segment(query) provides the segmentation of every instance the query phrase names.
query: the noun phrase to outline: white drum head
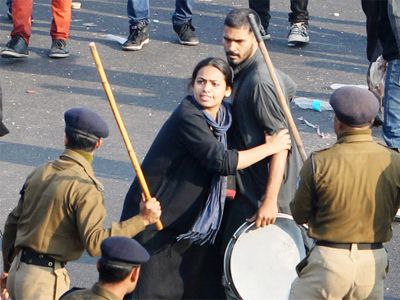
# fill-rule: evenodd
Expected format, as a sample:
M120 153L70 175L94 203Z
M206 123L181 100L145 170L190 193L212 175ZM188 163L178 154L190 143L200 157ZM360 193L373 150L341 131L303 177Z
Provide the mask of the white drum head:
M225 274L231 286L233 285L238 298L246 300L257 300L264 299L279 300L288 299L291 285L293 281L297 276L295 268L301 259L305 257L305 248L299 227L295 223L290 216L279 214L275 224L257 229L254 224L244 223L237 231L228 246L224 261L225 267Z

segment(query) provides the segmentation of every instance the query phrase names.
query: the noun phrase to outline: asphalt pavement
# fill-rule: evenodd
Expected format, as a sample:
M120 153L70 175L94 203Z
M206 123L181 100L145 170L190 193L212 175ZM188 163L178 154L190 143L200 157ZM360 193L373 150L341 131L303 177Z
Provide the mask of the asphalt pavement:
M171 18L174 8L174 0L152 0L150 43L138 52L122 52L119 43L110 39L116 36L125 37L129 34L125 1L99 0L83 0L81 9L73 11L70 39L67 43L71 53L69 58L56 60L46 57L51 41L49 34L51 15L50 1L38 0L34 2L33 25L29 58L20 60L0 59L0 80L3 90L4 122L12 133L0 140L0 208L0 228L4 225L6 217L18 200L18 193L26 177L35 166L57 157L63 151L63 112L70 107L87 106L99 112L107 121L110 126L110 136L96 155L94 166L97 176L105 185L105 204L108 212L107 225L119 219L123 200L134 175L128 156L114 120L88 47L89 42L95 42L136 152L141 160L160 127L187 92L188 79L194 66L200 59L210 56L224 57L222 46L223 19L230 8L247 7L247 0L200 0L195 2L193 23L200 40L200 45L193 47L179 45L171 24ZM365 84L368 63L366 57L365 18L359 1L330 0L310 1L310 44L304 47L294 48L287 47L289 0L283 1L271 1L271 18L270 32L273 38L267 45L274 65L291 76L298 85L297 96L326 100L332 91L331 84ZM292 110L307 152L327 147L336 141L332 127L333 113L329 111L319 112L301 109L292 104ZM386 283L385 299L400 299L399 273L400 228L398 223L393 223L394 238L387 246L390 259L390 269ZM79 261L68 264L73 286L89 287L96 280L95 259L85 254ZM9 38L12 25L7 18L5 4L0 7L0 47L4 47ZM320 137L315 129L299 120L300 117L317 126L324 136ZM373 131L376 139L381 140L379 127Z

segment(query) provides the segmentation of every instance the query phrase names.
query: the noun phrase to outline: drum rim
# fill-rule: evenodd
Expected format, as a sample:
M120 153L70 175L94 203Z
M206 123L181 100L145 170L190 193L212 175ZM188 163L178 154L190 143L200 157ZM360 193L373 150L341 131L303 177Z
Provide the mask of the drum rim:
M238 228L232 236L228 243L224 253L223 266L225 282L234 293L236 297L242 300L243 299L236 287L232 279L232 276L230 268L231 254L234 247L239 237L243 232L247 232L249 229L255 225L255 222L249 222L245 221L242 225L238 227ZM277 218L292 220L295 221L291 215L283 213L277 213ZM227 256L229 252L229 257Z

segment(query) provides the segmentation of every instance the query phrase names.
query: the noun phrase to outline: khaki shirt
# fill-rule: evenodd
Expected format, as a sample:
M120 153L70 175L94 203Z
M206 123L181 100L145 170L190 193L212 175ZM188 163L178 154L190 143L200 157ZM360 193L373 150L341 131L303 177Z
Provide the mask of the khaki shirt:
M87 289L79 290L69 293L66 295L60 298L60 300L123 300L112 293L102 288L99 284L95 284L91 289Z
M103 197L103 186L95 177L91 164L82 156L75 151L67 149L58 160L48 163L35 169L28 177L21 192L21 198L16 208L9 214L5 226L3 241L3 252L4 268L7 272L14 256L18 248L27 247L39 253L46 254L59 261L69 261L78 259L85 249L93 256L100 255L100 243L109 236L121 236L132 237L145 228L145 224L139 215L120 223L113 223L110 228L105 229L103 225L106 215Z
M309 223L309 236L315 239L339 243L364 243L385 242L390 240L392 236L391 223L399 207L400 191L400 154L373 141L370 130L348 132L338 137L337 143L330 148L314 153L314 160L315 172L313 177L312 161L310 157L305 163L300 173L300 180L294 199L290 204L293 217L298 224Z

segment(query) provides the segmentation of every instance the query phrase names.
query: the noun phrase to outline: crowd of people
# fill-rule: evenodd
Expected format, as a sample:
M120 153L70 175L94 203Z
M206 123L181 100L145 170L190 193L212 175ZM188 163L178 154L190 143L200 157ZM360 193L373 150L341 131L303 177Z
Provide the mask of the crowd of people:
M13 29L10 35L11 39L6 45L5 49L1 50L1 56L5 58L25 58L29 56L29 43L32 32L32 21L33 1L27 2L24 0L6 0L8 18L13 22ZM129 34L126 41L122 44L122 50L131 51L137 51L150 42L150 5L148 0L127 0L127 13L129 20ZM48 56L51 58L65 58L69 56L69 52L67 45L71 21L71 12L72 0L66 1L52 0L52 20L50 34L52 41ZM192 22L194 0L175 0L175 10L172 16L172 20L173 30L177 33L179 44L190 46L194 46L199 44L199 39L195 33L195 28ZM309 36L307 31L309 15L307 10L308 0L290 0L292 13L289 13L290 30L288 36L288 46L297 46L309 43ZM262 24L260 30L265 40L271 39L268 29L270 17L270 5L269 0L249 0L249 7L254 9L261 16Z
M269 39L269 1L249 0L249 7L231 10L224 19L223 44L226 60L213 57L202 59L193 70L188 93L163 125L142 162L142 169L154 198L144 201L139 181L135 179L127 192L120 220L105 228L104 188L95 175L92 167L93 155L109 134L107 125L100 115L88 108L71 108L64 113L65 129L65 150L58 159L38 167L28 176L21 189L19 201L7 218L2 243L4 271L1 276L1 299L225 299L231 291L223 283L223 253L235 231L246 221L254 222L257 227L269 226L275 222L278 212L292 215L297 224L308 224L308 236L315 241L296 268L298 276L291 286L290 299L383 299L385 278L388 271L388 260L384 244L392 238L391 224L400 205L400 138L398 109L399 103L398 67L400 56L400 7L395 0L374 1L362 0L362 6L367 17L368 59L372 62L380 55L388 62L385 80L383 134L387 147L373 141L371 130L380 108L380 95L357 87L343 87L332 93L329 100L334 112L333 126L338 141L329 148L313 152L303 164L292 135L288 130L288 117L280 105L271 71L267 66L249 22L249 15L253 16L264 39ZM130 35L121 48L125 50L140 50L149 40L150 19L148 1L128 0ZM13 0L12 15L14 27L11 40L1 56L18 57L15 52L27 57L32 10L22 7L22 0ZM97 263L100 278L91 289L71 289L66 264L79 258L85 250L92 256L101 256ZM172 19L173 27L182 45L199 44L192 21L192 0L176 0L176 9ZM292 0L288 46L309 43L307 1ZM71 3L53 0L58 17L65 13L62 27L54 15L51 34L53 39L51 57L63 57L69 30ZM296 85L289 75L277 70L276 74L286 103L290 102L296 91ZM7 134L0 109L0 136ZM165 228L159 232L153 225L160 219Z

